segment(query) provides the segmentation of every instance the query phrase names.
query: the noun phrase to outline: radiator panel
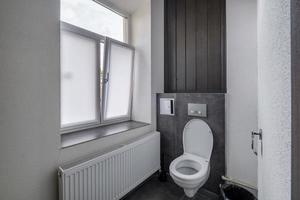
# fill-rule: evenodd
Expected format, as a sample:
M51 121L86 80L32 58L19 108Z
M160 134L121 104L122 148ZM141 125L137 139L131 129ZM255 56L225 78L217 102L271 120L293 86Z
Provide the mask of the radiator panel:
M130 191L150 176L156 171L160 169L160 134L156 132L148 135L137 141L127 144L122 147L110 152L91 159L66 168L60 167L59 174L59 178L60 200L116 200L121 198Z

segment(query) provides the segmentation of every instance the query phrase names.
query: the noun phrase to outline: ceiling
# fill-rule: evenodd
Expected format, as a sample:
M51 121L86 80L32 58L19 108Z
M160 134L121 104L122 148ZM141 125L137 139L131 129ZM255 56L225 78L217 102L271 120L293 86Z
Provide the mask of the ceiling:
M109 2L117 8L130 14L134 13L142 4L150 0L104 0L108 2Z

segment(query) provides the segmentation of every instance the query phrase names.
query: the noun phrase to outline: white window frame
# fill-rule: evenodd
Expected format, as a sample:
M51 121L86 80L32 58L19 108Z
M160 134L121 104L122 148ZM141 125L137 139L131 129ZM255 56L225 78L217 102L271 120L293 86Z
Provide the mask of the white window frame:
M100 101L100 71L100 55L100 44L101 42L105 42L105 37L102 36L97 34L64 22L61 22L61 31L65 31L73 33L94 40L96 44L96 55L97 53L96 60L96 75L95 73L96 79L96 85L97 83L96 90L96 101L95 99L96 105L96 120L92 121L80 122L64 126L63 127L61 123L61 133L65 133L72 132L79 130L81 130L98 126L101 122L100 113L100 107L101 107L98 102Z
M133 89L134 79L134 62L135 50L132 46L122 42L109 38L107 38L105 48L104 69L103 76L102 97L104 97L102 101L101 108L101 123L105 125L106 124L110 124L114 123L127 121L131 120L132 112ZM109 85L109 76L110 66L111 46L112 44L120 46L125 47L132 50L133 51L132 56L131 77L130 96L128 108L127 115L125 115L109 119L105 119L104 114L106 111L107 105L106 107L107 101L107 96Z
M97 80L96 82L97 86L96 87L96 101L97 105L96 107L97 119L94 121L90 121L71 124L67 126L61 126L60 130L62 134L98 127L105 125L113 124L128 121L130 121L132 116L132 104L133 94L134 72L134 57L135 49L130 45L126 43L118 41L84 29L65 22L61 22L61 30L71 32L96 41L97 47L96 54L97 52L96 71ZM130 92L130 98L128 108L128 115L122 116L107 120L104 120L104 110L106 107L106 98L105 94L109 83L109 78L107 81L107 76L109 72L109 68L110 48L111 44L115 44L123 46L129 48L133 50L132 63L132 74ZM104 42L104 52L103 73L102 80L100 74L100 62L102 62L100 59L100 49L101 51L100 44ZM102 82L102 92L100 88L101 80Z

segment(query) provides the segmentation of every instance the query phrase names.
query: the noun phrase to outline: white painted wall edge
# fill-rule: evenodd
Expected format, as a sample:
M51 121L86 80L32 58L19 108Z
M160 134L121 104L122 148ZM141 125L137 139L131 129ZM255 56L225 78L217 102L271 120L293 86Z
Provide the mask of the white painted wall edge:
M251 131L257 130L258 126L257 113L257 33L257 5L256 0L226 0L227 40L227 83L226 106L226 175L231 178L244 182L255 187L257 186L257 159L251 149Z

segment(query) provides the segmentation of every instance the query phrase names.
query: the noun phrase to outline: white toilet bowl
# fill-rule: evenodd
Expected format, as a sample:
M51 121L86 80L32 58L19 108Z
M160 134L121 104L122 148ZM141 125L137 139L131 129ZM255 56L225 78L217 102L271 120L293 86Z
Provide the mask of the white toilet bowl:
M192 197L195 195L199 188L201 188L207 180L209 176L210 172L210 167L209 162L211 154L213 143L213 137L210 129L207 124L203 121L198 119L193 119L187 123L184 129L183 134L183 138L184 154L173 160L169 167L169 171L172 178L177 185L183 188L185 193L188 197Z

